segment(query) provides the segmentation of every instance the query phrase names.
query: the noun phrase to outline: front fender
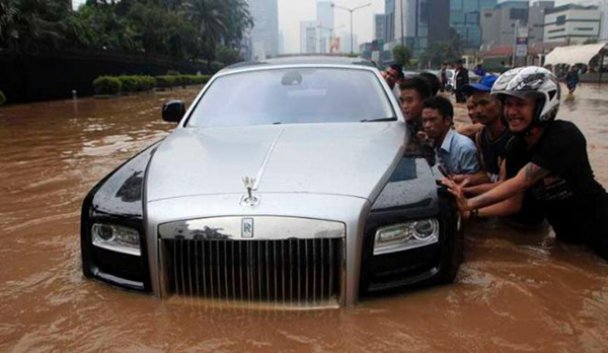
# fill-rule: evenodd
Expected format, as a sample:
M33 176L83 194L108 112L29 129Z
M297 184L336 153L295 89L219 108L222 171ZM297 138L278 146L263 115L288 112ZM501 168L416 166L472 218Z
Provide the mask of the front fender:
M143 222L144 214L144 191L145 175L148 164L160 142L157 142L124 163L109 174L91 189L83 201L81 213L81 240L82 270L86 277L99 279L121 287L146 291L150 291L149 271L147 265L147 261L145 229ZM91 238L91 227L96 222L116 224L136 229L140 233L141 256L135 256L116 253L93 246Z

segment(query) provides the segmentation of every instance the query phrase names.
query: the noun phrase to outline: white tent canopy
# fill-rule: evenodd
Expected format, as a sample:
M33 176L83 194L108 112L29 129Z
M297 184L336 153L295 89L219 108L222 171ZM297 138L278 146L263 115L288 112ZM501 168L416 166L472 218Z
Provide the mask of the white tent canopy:
M593 44L577 45L554 48L550 53L546 55L544 65L548 65L567 64L567 65L584 64L588 65L592 58L599 54L602 49L608 50L608 43L606 42Z

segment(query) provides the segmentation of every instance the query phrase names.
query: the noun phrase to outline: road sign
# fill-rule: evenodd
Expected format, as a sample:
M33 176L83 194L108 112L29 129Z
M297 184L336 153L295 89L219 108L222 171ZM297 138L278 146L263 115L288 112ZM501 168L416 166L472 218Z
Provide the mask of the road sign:
M528 42L528 37L519 37L517 38L516 39L516 57L523 57L527 56Z

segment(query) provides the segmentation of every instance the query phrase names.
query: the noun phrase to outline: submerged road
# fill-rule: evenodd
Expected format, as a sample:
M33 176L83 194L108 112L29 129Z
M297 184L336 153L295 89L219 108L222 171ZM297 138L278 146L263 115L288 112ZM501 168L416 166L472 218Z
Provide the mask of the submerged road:
M317 352L608 352L608 264L583 248L554 244L548 230L523 232L497 222L487 222L467 229L465 260L455 284L376 298L361 302L353 309L310 312L273 312L206 308L161 301L152 297L123 291L83 278L80 267L79 222L81 202L88 190L105 175L136 152L165 136L174 126L160 120L160 106L169 98L193 99L197 90L188 89L108 99L82 99L0 107L0 348L0 352ZM608 87L585 84L578 88L576 99L563 102L559 118L573 121L585 133L592 165L600 182L608 188ZM458 122L466 121L464 107L458 106Z

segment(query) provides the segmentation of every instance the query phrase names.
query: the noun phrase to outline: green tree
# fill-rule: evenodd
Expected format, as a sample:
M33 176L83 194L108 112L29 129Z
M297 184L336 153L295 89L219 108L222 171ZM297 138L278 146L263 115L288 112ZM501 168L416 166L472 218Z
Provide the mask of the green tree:
M408 67L410 63L411 57L412 57L411 52L407 47L401 45L397 45L392 49L393 56L395 63L403 65L403 67Z
M68 33L73 45L77 47L101 50L105 50L137 52L143 52L143 46L139 40L133 26L129 24L125 17L116 13L117 5L90 2L85 5L80 7L78 11L70 18L69 23Z
M200 36L203 49L206 53L207 58L213 59L217 45L223 43L230 45L235 45L242 37L242 33L253 25L252 19L249 13L248 6L245 0L185 0L182 5L182 9L186 19L194 24Z
M443 41L430 43L424 52L420 55L419 60L423 66L430 66L430 68L439 68L443 62L454 62L461 58L462 54L462 48L464 47L464 43L458 33L452 28L450 28L448 41Z
M225 64L230 64L235 63L241 60L240 52L234 49L223 46L218 46L216 52L216 59L221 62Z
M167 55L175 58L196 60L202 58L213 60L216 56L216 49L220 46L239 50L243 32L254 26L246 0L89 0L72 13L69 0L0 0L0 48L7 48L12 51L27 52L48 51L62 47ZM222 49L221 55L228 60L233 60L232 53Z
M29 51L36 51L48 49L53 49L61 46L63 41L63 35L65 31L65 19L68 15L69 9L64 1L42 0L2 0L0 8L0 46L10 50L22 52Z

